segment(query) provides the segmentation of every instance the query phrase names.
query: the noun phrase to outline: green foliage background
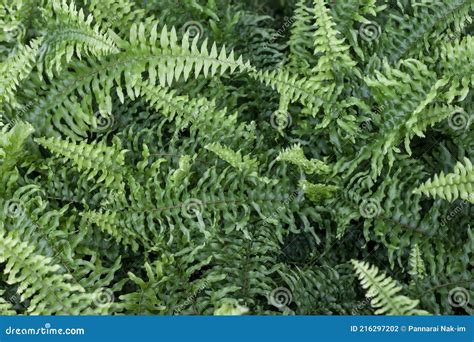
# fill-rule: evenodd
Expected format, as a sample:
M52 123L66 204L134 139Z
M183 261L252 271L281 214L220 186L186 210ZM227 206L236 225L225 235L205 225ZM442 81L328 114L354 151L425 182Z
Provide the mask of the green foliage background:
M227 0L0 0L0 314L273 314L338 315L371 314L472 314L473 266L474 141L472 0L310 0L231 1Z

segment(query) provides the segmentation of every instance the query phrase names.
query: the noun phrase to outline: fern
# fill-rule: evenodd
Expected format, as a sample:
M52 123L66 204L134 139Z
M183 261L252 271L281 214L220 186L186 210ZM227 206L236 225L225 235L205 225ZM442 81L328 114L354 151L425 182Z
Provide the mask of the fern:
M82 9L77 10L74 2L68 3L65 1L56 0L51 2L51 13L46 13L46 15L52 15L53 18L47 18L49 25L45 39L41 47L41 57L44 61L46 68L46 72L50 78L54 76L53 69L57 73L61 73L63 56L64 56L66 64L70 62L75 53L80 60L81 56L81 51L90 54L97 56L103 56L114 53L119 51L110 37L100 29L99 25L91 26L92 21L94 20L91 14L86 17Z
M87 313L92 302L92 297L80 293L85 291L81 286L68 283L70 276L55 273L60 269L59 265L52 264L51 259L38 255L33 254L33 247L13 237L2 232L0 262L7 262L4 273L8 275L6 282L9 284L22 284L17 291L23 301L30 299L28 309L29 314L42 314L63 313L68 312L69 308L74 307L74 314Z
M401 315L425 315L429 313L423 310L415 309L419 302L418 300L411 300L410 298L397 294L401 291L401 287L391 278L383 274L379 274L378 268L367 263L352 260L352 263L357 274L361 282L362 287L367 290L366 297L371 298L371 305L377 309L374 314Z
M113 183L120 183L123 176L120 166L124 165L124 153L127 151L120 151L117 147L111 148L102 143L88 144L84 142L78 144L68 141L63 141L58 138L43 139L37 139L38 143L67 160L71 160L77 170L86 172L88 180L98 176L97 182L103 182L106 187Z
M415 193L421 193L435 197L439 197L451 201L461 198L474 204L474 173L472 164L469 159L465 158L464 163L459 162L455 165L453 173L446 174L442 173L429 180L416 189L415 188Z
M422 258L420 250L418 245L415 244L412 248L410 255L409 262L410 266L410 270L409 272L412 277L416 279L423 279L426 275L426 271L423 259Z
M473 81L472 1L364 0L253 1L9 0L0 6L0 313L4 314L236 315L287 315L394 314L472 314L470 303L453 304L449 296L452 287L472 291L472 235ZM356 283L358 276L372 301L372 308ZM371 265L386 265L388 277Z

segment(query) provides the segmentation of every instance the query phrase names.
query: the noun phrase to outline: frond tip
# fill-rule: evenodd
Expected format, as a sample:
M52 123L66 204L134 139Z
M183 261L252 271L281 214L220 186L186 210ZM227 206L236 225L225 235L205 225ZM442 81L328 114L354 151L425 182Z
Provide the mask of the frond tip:
M433 179L430 179L419 187L413 191L416 194L422 193L428 196L441 198L451 202L459 198L474 203L474 172L472 163L468 158L464 158L464 164L459 162L455 165L453 173L445 174L442 171L439 175L435 175Z
M366 297L371 298L371 303L372 307L376 308L375 314L398 315L430 315L427 311L416 309L414 308L419 304L419 300L413 300L405 296L397 294L402 290L402 287L395 282L392 278L380 272L378 268L366 262L351 260L354 268L363 288L367 290Z

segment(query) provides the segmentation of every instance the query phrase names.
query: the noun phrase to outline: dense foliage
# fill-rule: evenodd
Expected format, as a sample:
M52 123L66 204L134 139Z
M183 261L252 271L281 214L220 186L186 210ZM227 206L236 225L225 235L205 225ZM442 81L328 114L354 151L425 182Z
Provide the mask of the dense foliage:
M473 266L474 140L472 0L48 0L0 0L0 314L346 314L472 314Z

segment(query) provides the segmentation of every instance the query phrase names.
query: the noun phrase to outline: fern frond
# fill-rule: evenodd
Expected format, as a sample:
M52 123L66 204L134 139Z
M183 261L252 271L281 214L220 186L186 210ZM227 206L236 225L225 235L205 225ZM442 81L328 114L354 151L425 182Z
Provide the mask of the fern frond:
M340 34L335 27L336 25L330 15L329 9L326 6L326 0L314 0L314 13L316 20L314 38L315 38L314 45L315 47L314 54L319 56L317 67L313 71L319 74L315 76L319 78L325 79L334 77L333 73L341 72L356 65L348 53L349 48L350 47L344 44L344 39L340 37Z
M68 140L63 140L59 138L52 137L50 138L39 138L35 141L66 160L71 161L78 171L87 173L87 180L97 178L98 183L104 182L104 186L107 187L113 183L120 184L123 178L123 172L120 167L124 165L125 161L125 150L120 150L119 146L109 147L103 142L96 142L89 144L84 141L77 144Z
M306 195L311 201L315 203L319 203L326 199L331 198L334 193L340 188L334 185L318 184L314 184L308 181L304 180L300 181L299 185L303 190Z
M313 13L311 8L306 5L307 1L305 0L299 0L296 5L296 8L294 14L294 21L291 29L291 33L289 39L289 46L291 51L289 64L290 68L306 69L304 67L309 67L313 58L313 51L314 43L312 42L313 30L312 24L313 18Z
M307 159L301 146L302 145L297 144L280 152L280 153L277 159L279 161L285 161L298 166L302 167L306 174L316 174L325 175L330 174L331 170L330 166L323 162L317 159Z
M287 70L281 69L283 70L263 71L254 71L250 72L250 76L256 79L275 90L280 94L282 94L292 102L299 102L306 106L312 110L313 115L317 114L317 109L324 103L321 94L322 86L320 82L310 79L299 77L296 75L292 75Z
M15 106L14 98L14 94L21 82L28 77L34 66L39 52L40 51L41 39L38 39L31 42L30 45L20 46L18 50L8 58L0 64L0 73L2 76L0 79L0 108L5 103L11 103Z
M256 176L258 173L258 164L257 160L252 158L248 155L242 156L241 152L239 151L236 152L229 148L218 143L213 143L205 146L206 149L216 154L220 158L228 163L241 172L248 175Z
M0 188L3 188L4 184L7 184L8 175L8 171L11 171L15 167L17 163L24 154L23 147L27 139L34 131L33 127L28 123L20 121L11 126L7 125L0 127L0 169L1 173L0 180Z
M442 171L439 175L435 175L434 178L429 180L414 190L414 193L427 195L428 196L441 198L451 202L459 198L469 202L474 203L474 172L472 163L468 158L464 158L464 161L456 164L452 173L444 174Z
M95 20L98 24L105 29L110 29L115 32L119 32L126 35L130 29L131 23L144 21L145 17L145 11L137 6L134 2L127 0L109 0L105 2L101 0L83 0L84 4L87 6L88 12L92 13ZM113 12L113 16L109 15Z
M8 284L21 284L18 288L17 293L21 295L21 301L29 300L28 311L31 314L47 314L71 312L71 308L77 315L81 312L86 312L92 305L92 297L87 295L82 287L76 284L70 284L71 275L57 273L61 266L53 264L51 259L40 255L34 254L34 247L24 242L20 241L11 234L7 234L3 229L0 232L0 262L7 262L3 272L8 276L7 281Z
M401 315L425 315L430 314L423 310L415 309L419 303L419 300L413 300L407 297L397 294L403 289L393 279L380 272L376 266L370 265L368 263L355 260L351 260L356 273L360 279L361 285L367 292L366 297L371 298L371 305L377 309L374 314Z
M12 304L8 301L1 297L4 295L4 291L2 289L0 292L0 315L7 315L5 316L11 315L15 315L16 313L16 312L13 308Z
M419 246L416 244L414 244L411 250L409 257L409 261L410 269L409 274L415 279L422 279L425 277L426 273L424 262L422 258L421 252Z
M106 33L102 31L98 24L92 26L93 17L90 13L87 17L82 9L77 10L75 3L72 1L68 4L66 0L53 0L51 3L51 13L47 13L48 19L49 26L41 47L41 57L44 62L46 71L49 77L53 79L54 73L59 74L62 69L63 60L69 64L74 54L81 60L81 52L99 57L118 52L119 51L114 42Z
M144 266L148 280L144 280L131 272L128 273L128 276L133 283L138 287L138 291L126 294L119 297L120 300L119 307L126 310L130 310L138 314L157 314L166 309L166 308L160 300L161 293L158 292L160 284L166 280L166 276L163 272L163 263L157 261L152 264L145 262Z
M394 63L404 58L411 57L424 46L425 41L433 40L432 33L436 39L436 31L442 31L460 15L467 15L472 9L472 2L469 0L447 0L442 2L434 1L430 1L428 6L422 3L414 3L414 14L403 13L393 14L387 18L389 22L383 27L386 34L381 37L381 41L378 48L379 54L387 57L390 62ZM406 12L411 11L406 8Z

